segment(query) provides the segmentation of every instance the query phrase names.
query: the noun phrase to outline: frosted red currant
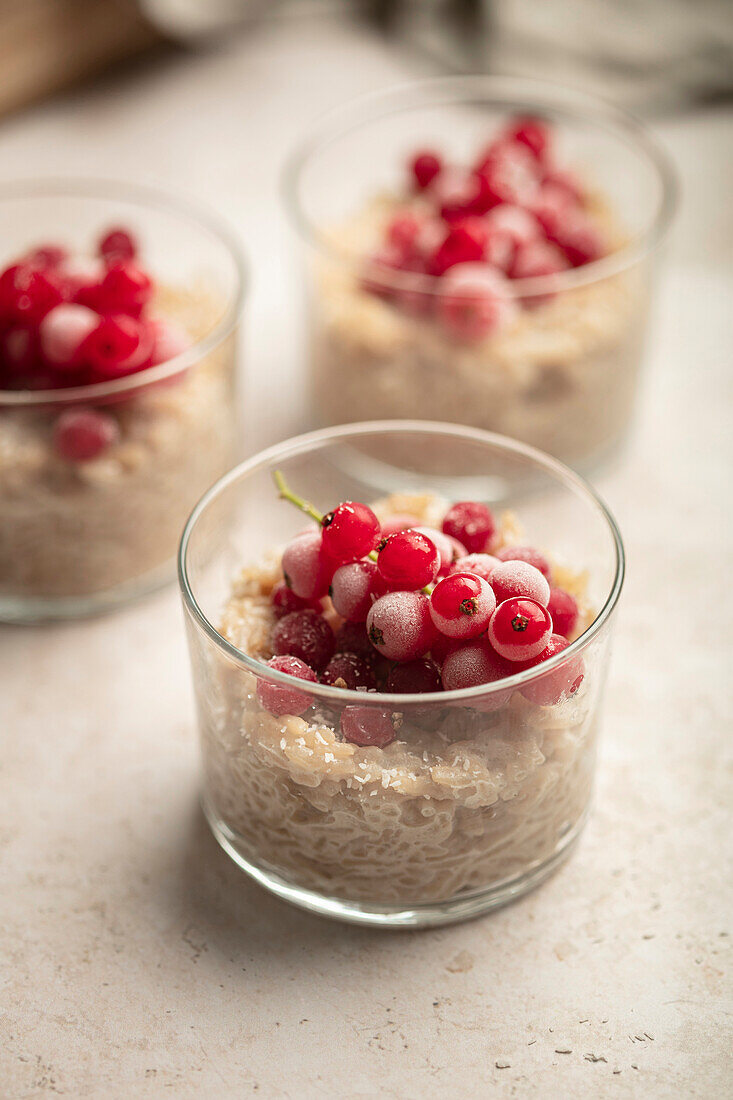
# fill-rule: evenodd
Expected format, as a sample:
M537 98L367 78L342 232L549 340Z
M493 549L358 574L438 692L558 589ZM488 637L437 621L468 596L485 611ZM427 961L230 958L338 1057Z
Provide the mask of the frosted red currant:
M556 246L547 241L541 240L535 240L519 246L515 253L509 271L511 278L516 279L547 277L555 275L567 269L569 265L567 260L561 250ZM546 299L548 295L543 295L542 300ZM536 301L536 297L530 300Z
M550 590L549 600L547 607L552 617L554 630L556 634L569 638L576 628L579 615L579 610L577 602L571 594L560 588L555 587Z
M0 275L0 320L6 323L23 323L36 326L49 311L63 300L62 286L59 279L51 269L42 270L30 263L24 262L7 267Z
M333 564L323 552L320 530L310 530L298 536L285 548L282 558L282 568L286 584L299 596L305 599L319 598L326 594L332 577Z
M352 653L372 661L378 659L378 655L370 643L365 623L357 623L345 622L337 629L335 637L335 649L337 653L344 652Z
M507 203L503 203L493 208L486 216L486 225L491 233L501 233L507 236L515 250L541 238L543 233L542 228L536 217L528 210L522 207Z
M84 287L77 291L76 300L100 313L115 313L126 314L131 317L139 317L143 308L149 301L153 292L153 283L146 273L131 261L114 260L109 266L100 283Z
M537 160L529 150L518 143L506 139L494 142L485 155L478 163L477 168L484 181L487 204L486 209L504 203L526 207L531 206L539 187L539 176Z
M496 529L495 519L490 509L484 503L464 501L455 503L448 511L443 520L442 527L443 531L459 540L466 548L469 554L484 552Z
M512 120L507 127L505 133L508 138L525 146L539 160L543 160L548 157L550 150L550 129L544 121L535 117L525 117Z
M501 656L511 661L520 662L530 660L538 655L546 646L552 632L552 619L546 608L535 601L524 597L514 597L499 604L491 618L488 629L488 638L495 651Z
M501 562L514 561L523 561L536 567L549 582L551 578L551 565L543 554L531 546L506 546L496 551L496 556Z
M308 694L294 687L269 682L261 678L257 684L257 697L260 705L275 717L281 717L287 714L301 715L312 702ZM295 656L279 655L270 659L267 663L268 667L307 682L317 682L317 676L309 666Z
M432 583L437 576L440 560L437 547L427 536L413 529L409 529L390 536L380 544L377 562L380 575L388 588L394 590L413 590L422 588Z
M341 715L340 724L341 733L347 742L365 747L370 746L384 747L395 740L395 731L390 711L364 706L349 706L344 709Z
M291 612L309 609L318 610L317 601L304 599L296 594L284 581L280 581L274 587L270 597L274 613L277 618L282 618Z
M585 674L582 657L575 657L520 688L521 694L531 702L539 706L551 706L576 693L581 685ZM546 661L564 651L569 645L567 639L557 634L552 634L545 649L526 667L537 667Z
M292 612L276 622L272 632L271 643L275 656L288 655L297 657L314 670L323 671L333 655L335 643L333 631L325 619L316 610L305 610Z
M496 597L489 583L476 575L468 573L453 573L438 581L430 597L430 611L433 623L438 631L450 637L462 639L469 639L477 636L487 629L491 617L496 607Z
M442 666L448 655L453 652L464 644L460 639L454 639L442 634L438 634L431 645L430 652L430 656L437 665Z
M56 452L64 459L75 462L86 461L96 458L119 439L119 425L114 417L93 409L77 408L67 410L60 415L53 429L53 441Z
M510 284L499 271L485 264L461 263L450 270L443 280L436 306L437 317L447 335L463 343L471 343L483 339L492 332L514 319L518 310Z
M147 324L123 313L103 317L83 341L78 350L78 356L91 370L94 381L111 381L149 366L153 344L152 335Z
M367 618L367 631L371 644L383 656L396 661L408 661L424 655L430 648L436 634L431 618L428 598L423 592L409 591L396 591L387 593L372 605Z
M420 694L442 691L441 673L435 662L427 658L423 658L408 662L394 665L388 675L386 683L386 692L400 694Z
M341 566L334 573L329 590L334 609L344 619L354 622L364 622L374 600L386 592L386 587L379 573L375 562L368 560L352 562Z
M80 362L80 350L84 341L98 326L100 322L99 316L87 307L72 303L61 303L52 309L41 322L39 332L41 349L46 361L56 369L78 369Z
M370 664L363 656L350 652L339 652L332 657L325 669L321 677L323 683L344 688L350 690L376 690L376 680L373 669Z
M447 691L462 690L483 685L491 685L513 674L514 670L483 642L475 641L456 649L446 657L441 672L443 688ZM510 689L490 692L471 703L474 708L488 711L498 709L508 702L512 693Z
M516 560L505 562L499 562L493 571L491 579L491 584L498 604L513 597L527 597L547 607L550 596L550 586L542 572L534 566L524 561Z
M500 562L498 558L492 555L484 553L473 553L459 558L454 562L451 568L451 573L462 572L475 574L490 583L492 574L494 569Z
M412 176L419 190L423 190L428 187L439 174L442 168L441 158L434 152L427 150L418 153L414 156L410 164L410 168Z
M337 562L353 561L367 555L376 547L380 534L379 521L370 507L358 502L345 501L322 518L322 538L324 551Z
M429 274L436 276L441 276L457 265L466 264L476 264L483 259L486 245L486 235L477 233L463 222L452 227L429 261L428 270ZM484 270L479 266L478 271Z
M99 242L99 254L107 260L134 260L137 252L137 246L132 236L127 230L120 228L115 228L108 231Z

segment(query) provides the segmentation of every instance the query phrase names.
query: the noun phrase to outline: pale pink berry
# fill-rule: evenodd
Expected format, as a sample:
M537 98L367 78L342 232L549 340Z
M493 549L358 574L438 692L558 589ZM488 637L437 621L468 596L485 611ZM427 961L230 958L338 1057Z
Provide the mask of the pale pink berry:
M460 342L471 343L481 340L501 327L510 323L517 316L518 308L512 294L511 285L499 271L484 264L467 263L455 265L443 278L437 305L437 317L446 334Z
M259 679L257 683L257 697L261 706L275 717L281 717L287 714L300 715L306 710L312 701L308 694L296 688ZM268 667L306 682L317 682L317 677L314 671L300 659L291 655L277 655L267 662Z
M477 641L460 647L447 655L443 663L441 674L444 691L462 690L483 685L491 685L513 674L514 670L484 643ZM472 701L471 706L480 710L490 711L501 708L508 703L512 693L511 689L491 692Z
M490 583L493 570L500 564L500 560L492 555L484 553L473 553L457 559L451 567L451 573L462 572L475 574Z
M406 661L423 656L430 648L436 634L431 618L428 598L424 593L415 591L397 591L387 593L375 602L370 609L367 618L367 629L370 641L378 652L391 660Z
M536 217L528 210L522 207L507 203L503 203L490 210L486 216L486 221L490 231L503 233L507 235L515 248L536 240L542 236L542 228Z
M56 452L65 460L75 462L88 461L99 457L108 447L117 442L120 434L118 422L114 417L95 409L73 408L62 412L54 426L53 439Z
M336 612L343 618L352 622L364 622L374 600L386 592L386 587L382 581L375 562L368 560L349 563L339 567L334 573L329 591Z
M312 530L297 537L284 549L282 560L283 573L286 582L298 596L308 600L325 595L330 584L334 563L330 562L323 550L320 530Z
M41 322L39 329L41 349L46 361L56 369L73 369L79 366L79 352L84 341L99 324L99 316L92 310L84 306L71 303L62 303L50 311Z
M549 582L551 578L551 567L549 562L544 555L533 547L524 545L526 546L506 546L496 551L496 557L503 562L520 560L524 561L532 565L540 571Z
M349 706L344 709L341 715L340 724L341 733L347 742L364 747L372 746L384 747L395 740L395 732L391 712L386 710L365 706Z
M498 603L516 596L523 596L533 600L547 607L550 596L550 587L544 575L535 567L523 561L511 561L507 562L498 562L492 573L491 582Z

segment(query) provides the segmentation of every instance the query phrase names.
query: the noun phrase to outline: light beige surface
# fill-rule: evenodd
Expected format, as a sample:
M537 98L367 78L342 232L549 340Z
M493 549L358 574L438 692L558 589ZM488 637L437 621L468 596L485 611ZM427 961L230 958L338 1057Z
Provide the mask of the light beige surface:
M197 754L180 612L174 590L104 620L54 628L0 629L0 954L0 1095L6 1100L58 1094L76 1098L372 1097L405 1098L722 1098L733 1090L730 1052L731 986L725 972L730 926L730 645L723 607L731 603L723 563L731 532L725 467L732 336L724 311L730 296L731 227L721 217L732 186L722 167L731 116L712 112L661 126L689 185L662 295L641 418L623 463L597 479L625 531L630 566L610 683L596 810L574 859L539 892L487 919L435 932L389 934L348 929L298 913L249 884L210 840L197 809ZM0 130L3 172L115 170L186 184L234 217L256 257L248 339L250 448L273 440L299 427L298 389L290 385L298 349L288 242L271 188L282 153L312 115L333 100L405 74L406 67L366 36L339 29L280 27L200 58L32 114Z

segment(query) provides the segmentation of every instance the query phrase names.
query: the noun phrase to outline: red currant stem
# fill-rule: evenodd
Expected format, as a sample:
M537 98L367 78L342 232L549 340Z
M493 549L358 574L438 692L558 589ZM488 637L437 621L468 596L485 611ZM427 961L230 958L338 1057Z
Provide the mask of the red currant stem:
M323 519L323 514L318 512L312 504L299 497L289 489L282 473L279 469L273 472L273 478L277 487L280 498L285 500L295 505L298 509L306 514L316 521L321 526Z

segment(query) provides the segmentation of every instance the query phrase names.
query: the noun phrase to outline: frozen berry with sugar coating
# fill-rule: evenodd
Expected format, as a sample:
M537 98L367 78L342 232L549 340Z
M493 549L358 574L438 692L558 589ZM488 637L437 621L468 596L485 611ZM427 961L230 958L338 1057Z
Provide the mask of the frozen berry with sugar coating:
M484 180L487 205L485 209L504 203L526 207L532 204L539 188L539 178L538 163L532 154L520 144L506 140L495 141L476 167Z
M507 126L505 132L506 137L526 147L540 161L546 160L550 154L551 132L549 127L545 121L536 117L527 116L513 119Z
M458 558L451 567L450 573L464 572L474 574L489 582L490 584L492 574L495 567L500 564L499 559L490 554L482 553L473 553Z
M439 155L431 150L424 150L417 153L410 162L410 171L418 190L425 190L438 176L442 169L442 161Z
M513 597L523 596L533 600L547 607L550 596L550 587L546 578L537 568L524 561L515 560L506 562L499 562L492 573L491 584L498 604Z
M299 535L286 546L282 558L282 568L286 584L299 596L305 599L320 598L326 594L333 574L333 564L323 552L321 534L320 530L312 529Z
M297 657L316 671L321 671L326 667L334 652L335 641L333 632L327 621L316 610L305 610L292 612L276 622L273 629L271 641L273 650L276 655L288 655Z
M354 561L369 554L377 545L380 535L380 525L375 513L367 505L357 502L345 501L324 516L321 522L322 530L322 542L324 551L336 562Z
M373 668L369 661L364 657L352 652L337 652L330 660L321 677L322 683L350 690L375 690L377 685Z
M499 604L491 618L488 629L488 638L491 645L498 654L508 660L518 662L530 660L539 654L546 646L552 632L552 619L546 608L535 601L524 597L513 597Z
M543 233L542 228L536 217L528 209L509 203L502 203L491 210L486 216L486 224L490 232L501 232L507 234L515 248L540 239Z
M443 663L441 674L444 691L463 690L481 685L492 685L512 674L515 671L482 641L475 641L456 649L448 655ZM506 704L512 695L511 690L494 690L472 701L471 705L477 709L488 711L498 709Z
M442 281L436 305L437 318L446 334L462 343L473 343L481 340L499 328L509 323L517 316L518 308L510 285L501 272L485 264L461 263L451 268Z
M547 606L552 618L555 633L569 638L575 630L578 622L579 610L577 602L571 594L558 587L553 587L550 591L550 596Z
M90 368L94 382L112 381L143 369L149 366L153 347L153 336L147 323L121 313L102 317L96 326L84 339L78 350L79 358Z
M438 581L430 597L430 611L433 623L439 632L453 638L466 639L476 637L487 629L491 617L496 607L496 597L489 583L476 575L468 573L453 573Z
M391 712L377 708L365 706L349 706L344 709L341 715L340 724L341 733L347 742L364 747L372 746L384 747L395 740L395 731Z
M469 554L483 553L494 534L496 527L494 516L488 506L480 502L470 501L461 501L452 505L444 516L442 527L443 532L459 540L466 548Z
M442 531L432 527L419 525L412 528L423 534L433 542L439 553L439 575L447 573L453 563L460 555L461 549L465 554L465 549Z
M81 408L72 408L61 413L54 427L53 440L56 452L64 459L74 462L88 461L98 457L110 446L119 440L119 424L113 416L93 409Z
M386 587L378 571L376 563L370 560L352 562L341 566L334 572L329 591L334 608L341 617L352 622L364 622L374 600L386 592Z
M263 679L257 679L257 697L260 705L276 718L289 714L299 716L311 705L311 699L308 694L294 687L273 683ZM306 663L292 655L276 655L267 662L267 667L307 682L317 682L317 675Z
M415 591L393 591L383 596L372 605L367 617L367 629L370 642L381 655L395 661L408 661L422 656L430 649L436 634L430 614L428 597L424 593Z
M442 666L448 655L464 644L460 639L455 639L438 633L431 646L430 652L430 656L437 665Z
M390 536L380 544L377 562L379 572L388 589L395 590L413 590L422 588L432 583L437 575L440 562L438 550L434 543L425 535L413 528Z
M386 691L395 694L421 694L442 691L441 673L435 662L428 658L423 658L412 661L394 665L388 675L386 683Z
M122 228L113 228L106 233L99 242L98 250L100 255L107 261L116 260L134 260L137 253L137 245L132 235L126 230Z
M496 551L496 557L501 561L524 561L538 569L549 582L551 578L551 565L544 555L533 547L525 545L518 546L506 546Z
M319 610L320 602L316 600L307 600L297 595L284 581L280 581L274 587L270 596L274 614L276 618L281 618L294 611L309 609Z
M581 686L584 676L584 667L582 657L571 658L564 663L520 688L521 694L531 702L539 706L551 706L576 693ZM557 633L553 633L544 649L527 667L533 667L540 671L538 666L561 653L568 647L569 641Z
M45 360L57 370L73 370L79 367L81 357L80 353L83 342L100 324L100 317L87 307L73 303L61 303L53 308L43 319L39 328L40 347Z

